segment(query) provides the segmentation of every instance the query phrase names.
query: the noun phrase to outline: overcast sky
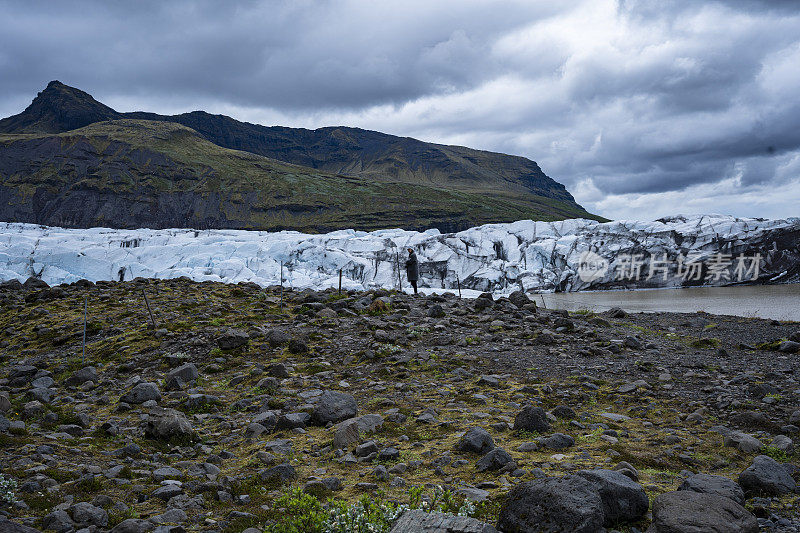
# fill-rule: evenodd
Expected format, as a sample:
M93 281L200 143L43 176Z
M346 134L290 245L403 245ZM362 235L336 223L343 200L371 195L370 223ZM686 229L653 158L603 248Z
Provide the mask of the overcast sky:
M120 111L144 110L170 114L200 109L262 124L310 127L349 125L432 141L523 155L537 161L547 174L566 185L583 207L610 218L649 218L678 213L715 213L770 217L800 216L800 1L598 0L501 2L412 0L400 2L350 1L147 1L47 2L0 0L0 117L19 113L52 78L80 88Z

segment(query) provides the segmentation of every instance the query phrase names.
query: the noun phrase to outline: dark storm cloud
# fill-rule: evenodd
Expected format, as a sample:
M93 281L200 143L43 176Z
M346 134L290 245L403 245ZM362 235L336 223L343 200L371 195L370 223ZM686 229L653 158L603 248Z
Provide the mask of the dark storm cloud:
M16 113L51 79L60 79L120 108L175 112L202 108L255 122L312 127L343 124L523 155L538 161L547 173L567 185L586 206L609 216L641 216L649 197L665 212L723 207L738 214L749 214L756 203L764 216L786 216L800 189L800 1L721 0L707 3L693 0L575 0L568 2L482 2L248 1L224 2L176 0L168 2L0 2L0 113ZM768 187L781 188L785 193L764 204Z
M105 92L174 92L187 96L211 97L242 105L293 108L341 107L354 108L383 103L401 103L435 91L450 91L468 88L496 74L498 67L487 52L493 37L529 20L544 10L520 4L489 11L468 2L457 10L419 2L400 3L392 7L360 2L280 2L172 0L168 2L59 2L6 4L0 45L16 61L4 69L7 89L28 89L54 77Z

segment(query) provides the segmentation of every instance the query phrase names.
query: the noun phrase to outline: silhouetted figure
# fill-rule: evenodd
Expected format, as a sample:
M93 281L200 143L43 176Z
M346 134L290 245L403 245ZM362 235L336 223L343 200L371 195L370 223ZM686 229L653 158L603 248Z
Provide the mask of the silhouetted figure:
M409 256L405 264L408 279L414 290L414 295L418 294L417 284L419 277L419 269L418 260L416 255L412 248L408 249Z

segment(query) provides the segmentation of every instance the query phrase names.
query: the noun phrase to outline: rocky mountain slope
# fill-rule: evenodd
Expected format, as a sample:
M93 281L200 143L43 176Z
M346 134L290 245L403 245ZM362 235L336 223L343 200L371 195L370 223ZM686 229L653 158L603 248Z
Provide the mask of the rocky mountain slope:
M787 283L800 281L800 219L774 220L736 218L728 216L688 216L650 221L624 221L601 223L585 220L550 222L519 221L511 224L492 224L454 233L384 230L368 233L349 230L319 235L218 230L68 230L19 224L0 224L0 281L36 276L50 283L72 282L82 278L93 280L127 280L137 277L170 278L185 276L198 281L253 282L263 286L279 283L282 262L287 286L320 289L338 286L340 269L345 289L396 288L401 279L408 289L403 264L406 248L414 247L421 263L421 287L476 290L504 294L520 289L574 291L588 289L668 287L749 283ZM604 270L587 278L582 270L586 253L592 251L604 264ZM639 278L634 273L631 257L640 257ZM665 267L650 275L650 267L658 262ZM721 270L713 266L719 257L724 259ZM760 254L757 273L752 262Z
M540 310L520 292L501 299L460 300L453 294L419 299L386 291L359 292L264 290L252 284L195 283L185 279L93 283L85 281L53 288L33 279L0 285L0 493L0 530L17 533L87 531L120 533L239 532L321 532L465 533L649 531L790 532L798 531L798 381L798 324L701 314L629 314L617 309L601 315ZM84 305L88 311L85 356L82 349Z
M165 116L142 112L120 113L94 100L89 94L54 81L21 113L0 121L0 204L7 208L0 215L3 220L79 226L110 224L116 227L196 227L277 229L283 227L316 232L343 228L374 229L382 227L461 229L481 223L510 221L525 218L552 220L581 217L592 218L561 185L544 174L535 162L524 158L454 146L438 145L371 131L341 127L312 130L261 126L202 112ZM247 152L305 168L296 170L320 183L341 174L336 186L321 192L324 202L306 196L303 186L295 190L286 165L272 174L272 181L283 181L282 195L259 199L254 206L240 197L251 192L250 174L271 163L240 152ZM178 124L191 128L200 137L229 152L198 143L176 147L153 137L187 131ZM186 178L200 172L226 183L227 188L204 184L211 197L199 198ZM342 212L337 208L351 193L348 183L371 189L371 195L352 197L353 210ZM285 222L259 215L259 211L279 203L290 206ZM217 167L184 169L187 156L199 163L208 153L217 155ZM111 181L98 191L90 183L111 174ZM166 195L150 186L158 179L172 190ZM113 134L99 122L114 121ZM336 221L324 216L338 210L341 216ZM123 206L132 205L133 216Z
M332 174L214 145L189 128L173 123L124 119L97 123L61 134L0 135L0 220L85 228L96 226L123 228L153 227L230 228L273 230L294 229L313 233L351 227L366 229L394 227L455 229L475 222L502 219L569 217L585 213L569 203L532 195L514 198L504 194L480 194L407 183L381 183L364 178Z

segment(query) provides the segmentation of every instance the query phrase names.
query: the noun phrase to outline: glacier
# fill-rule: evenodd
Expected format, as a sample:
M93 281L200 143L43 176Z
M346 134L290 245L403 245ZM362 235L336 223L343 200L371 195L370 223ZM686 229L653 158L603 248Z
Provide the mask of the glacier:
M700 279L684 279L675 271L646 278L648 268L643 266L641 279L625 278L621 274L630 257L658 257L673 263L685 257L701 263L722 254L735 260L737 256L760 256L757 282L800 282L800 217L774 220L714 215L673 216L652 221L627 220L602 223L581 219L548 222L524 220L512 223L486 225L444 235L437 230L421 232L392 229L368 232L345 230L316 235L291 231L269 232L239 230L147 229L69 229L20 223L0 223L0 281L37 277L52 285L85 279L126 281L137 277L158 278L188 277L195 281L252 282L262 286L279 285L282 271L284 285L297 289L338 287L340 270L343 289L408 288L403 266L407 248L414 248L420 260L420 287L468 292L487 291L500 295L516 291L575 291L592 289L676 287L694 285L725 285L736 281L731 263L727 275L715 279L702 272ZM590 276L581 275L589 252L603 264Z

